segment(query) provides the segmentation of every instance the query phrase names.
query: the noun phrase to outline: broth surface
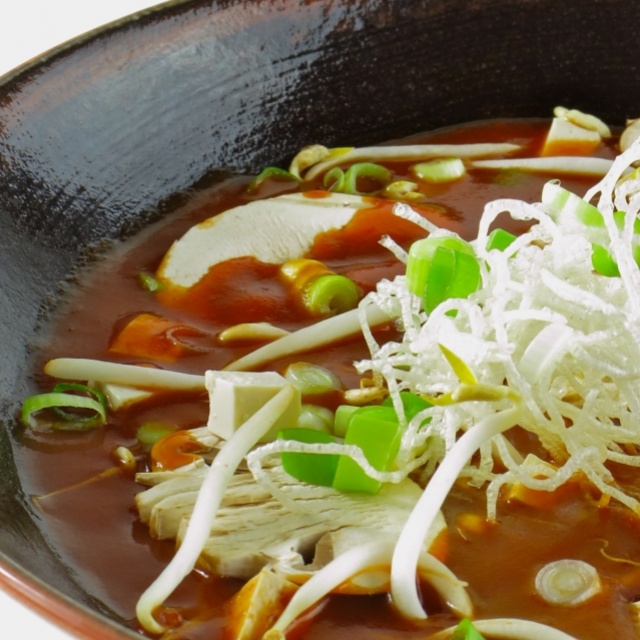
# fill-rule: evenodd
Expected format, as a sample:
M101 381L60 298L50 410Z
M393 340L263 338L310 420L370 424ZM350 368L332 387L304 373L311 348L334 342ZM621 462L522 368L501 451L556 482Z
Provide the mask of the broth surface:
M468 584L478 618L521 617L547 623L584 640L636 637L627 606L640 595L640 521L625 509L615 505L596 508L589 488L575 483L558 492L550 507L534 508L512 500L499 502L498 522L473 529L465 525L471 515L482 522L487 511L484 492L459 484L443 507L450 530L442 553L448 566ZM37 502L48 538L75 573L80 584L133 629L139 629L135 616L135 602L173 555L175 542L154 540L137 517L133 496L143 489L132 477L114 468L112 450L117 446L135 447L137 427L149 421L169 422L188 429L206 424L208 412L206 395L165 394L110 418L108 426L87 432L23 432L16 458L25 489ZM274 278L277 268L245 257L216 266L189 296L153 295L140 289L138 273L153 273L174 239L195 223L228 208L269 194L246 195L247 178L235 178L199 194L169 218L122 245L93 270L66 299L39 357L38 366L55 357L78 357L129 362L140 362L108 352L113 337L129 319L142 312L166 316L200 330L196 351L169 364L154 362L158 366L194 373L220 368L251 349L247 347L221 347L214 338L223 328L236 323L267 320L292 331L311 322L292 302L289 292ZM335 596L296 626L289 637L319 640L348 634L351 639L424 638L431 632L456 623L456 619L425 586L423 595L431 617L416 626L396 616L385 596ZM548 175L504 174L498 181L494 172L473 171L455 184L434 186L422 211L430 221L472 239L484 203L503 196L537 202ZM165 639L196 640L224 638L226 602L243 585L240 580L217 578L196 570L166 602L168 622L180 626ZM379 280L401 274L405 267L377 244L381 226L372 229L358 216L345 229L318 237L310 255L354 280L366 292ZM560 609L547 604L534 594L533 582L537 568L560 557L579 557L598 568L606 588L584 606ZM443 142L511 141L526 145L522 155L537 153L548 127L548 121L477 123L419 137L420 141ZM352 362L369 356L363 340L350 340L323 350L270 363L269 369L282 370L288 362L302 359L332 368L348 388L359 384ZM425 233L387 212L378 216L378 223L406 247ZM563 177L563 187L582 195L595 180ZM504 226L517 234L526 227L513 223ZM599 152L609 158L615 154L612 144ZM41 375L37 382L45 389L51 382ZM398 173L408 173L408 165L394 167Z

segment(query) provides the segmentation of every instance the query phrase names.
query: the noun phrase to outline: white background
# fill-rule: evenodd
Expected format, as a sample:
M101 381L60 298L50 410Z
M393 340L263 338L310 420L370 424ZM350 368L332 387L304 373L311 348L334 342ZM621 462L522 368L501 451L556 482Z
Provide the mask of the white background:
M78 35L124 16L160 3L160 0L3 0L0 4L0 75L37 56L45 51Z
M0 5L0 76L57 45L111 21L157 4L160 0L4 0ZM26 606L0 591L0 613L3 640L71 640L71 635L31 612Z

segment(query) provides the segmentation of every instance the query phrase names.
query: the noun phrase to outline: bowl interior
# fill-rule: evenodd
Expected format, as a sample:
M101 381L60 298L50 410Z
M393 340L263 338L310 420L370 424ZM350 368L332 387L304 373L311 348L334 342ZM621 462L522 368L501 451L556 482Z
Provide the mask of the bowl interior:
M176 207L191 189L212 183L224 172L255 172L266 165L285 161L304 144L349 145L380 142L445 125L484 118L550 115L556 104L582 109L618 126L640 111L640 89L631 80L640 49L636 28L639 8L623 0L578 1L568 5L549 0L426 0L346 0L299 2L289 0L191 0L164 4L161 9L113 25L49 54L2 80L0 90L0 459L3 479L0 491L0 549L5 576L98 623L100 627L77 629L98 639L125 635L117 615L105 608L60 559L31 503L21 475L16 415L21 399L30 392L31 357L40 331L59 294L61 285L107 241L127 236Z

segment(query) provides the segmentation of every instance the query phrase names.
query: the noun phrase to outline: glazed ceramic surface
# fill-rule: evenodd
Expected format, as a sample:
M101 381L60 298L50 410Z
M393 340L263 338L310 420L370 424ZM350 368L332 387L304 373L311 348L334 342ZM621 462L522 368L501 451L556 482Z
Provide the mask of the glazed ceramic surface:
M318 142L331 146L372 143L467 120L508 116L548 116L556 105L578 108L616 124L640 114L640 87L634 82L640 47L637 31L640 7L623 0L579 0L570 4L546 0L255 0L191 0L165 3L160 9L85 37L4 78L0 90L0 518L0 574L6 586L35 600L53 619L63 619L78 635L103 640L137 636L125 631L121 621L76 579L72 568L62 563L23 486L17 415L21 399L31 392L31 357L37 337L59 295L61 286L103 241L128 236L177 206L187 190L214 182L221 171L255 172L266 165L284 162L303 145Z

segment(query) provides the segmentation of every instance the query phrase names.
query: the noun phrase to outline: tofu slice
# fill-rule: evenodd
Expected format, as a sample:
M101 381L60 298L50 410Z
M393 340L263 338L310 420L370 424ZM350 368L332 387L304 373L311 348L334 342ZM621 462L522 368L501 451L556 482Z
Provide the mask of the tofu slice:
M602 139L600 133L577 125L563 118L556 117L553 120L542 151L542 156L581 155L587 155L593 152L599 145Z
M205 386L209 394L210 406L208 428L216 436L228 440L238 428L266 403L279 392L282 387L290 384L284 377L275 372L253 372L207 371L205 375ZM292 401L270 430L261 441L266 442L275 439L278 430L297 426L301 408L301 395L296 389Z
M246 256L253 256L265 263L280 264L292 259L303 257L310 249L316 236L320 233L344 227L359 209L373 208L373 201L359 196L324 192L288 194L268 199L255 201L231 209L197 224L173 244L165 255L155 275L167 285L188 288L194 285L215 265L226 260Z

